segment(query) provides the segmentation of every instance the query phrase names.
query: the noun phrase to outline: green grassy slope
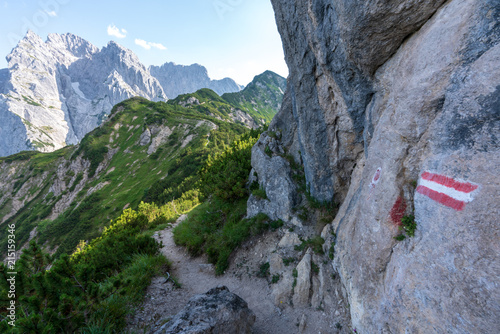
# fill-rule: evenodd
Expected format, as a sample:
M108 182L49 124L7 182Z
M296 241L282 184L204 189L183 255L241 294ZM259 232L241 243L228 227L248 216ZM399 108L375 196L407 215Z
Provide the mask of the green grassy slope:
M58 246L57 254L72 252L80 240L88 240L96 237L109 222L119 216L125 207L135 208L144 199L162 204L179 197L196 181L196 171L209 154L228 144L238 135L246 131L245 127L237 124L225 122L196 111L177 105L160 102L154 103L141 98L133 98L117 105L107 122L87 135L78 146L68 147L52 153L23 152L16 155L0 159L0 177L6 181L0 185L0 212L4 218L15 213L3 222L16 225L17 244L23 246L36 226L37 240L52 247ZM169 134L154 152L148 150L152 143L162 132ZM152 133L153 140L141 147L140 139L147 128ZM0 250L6 250L6 234L0 234ZM195 193L192 200L197 200Z
M255 77L253 81L243 90L237 93L227 93L222 95L222 98L226 101L251 115L256 121L257 121L262 119L269 123L280 108L284 92L286 89L286 79L271 71L267 71Z

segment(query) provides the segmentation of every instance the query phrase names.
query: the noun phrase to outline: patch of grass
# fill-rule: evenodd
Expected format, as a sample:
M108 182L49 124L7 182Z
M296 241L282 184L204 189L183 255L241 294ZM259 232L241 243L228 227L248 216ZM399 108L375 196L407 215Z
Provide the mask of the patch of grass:
M41 107L42 105L39 103L38 103L31 98L26 96L22 95L23 98L26 103L30 105L35 106Z
M278 139L277 133L274 131L268 131L268 136L274 139Z
M334 259L335 250L334 248L336 244L334 243L336 242L332 242L330 246L329 253L328 255L331 261L332 260Z
M258 198L259 199L263 200L267 200L268 198L265 189L261 187L259 187L259 188L252 191L252 195Z
M260 265L259 270L257 273L257 276L263 278L265 278L269 276L270 272L269 273L270 266L269 262L265 262Z
M314 275L315 273L316 275L319 274L320 269L318 265L314 262L311 262L311 269Z
M273 153L268 145L266 145L264 152L270 157L272 157Z
M406 215L401 219L402 225L402 227L409 237L413 237L415 235L415 231L417 227L417 226L414 215Z
M80 183L83 178L83 172L79 172L76 177L72 185L69 189L69 192L73 192L78 184Z
M274 226L280 226L279 222L274 225L270 219L264 214L260 214L250 219L245 219L246 211L246 198L233 202L226 202L217 198L213 198L210 202L205 202L196 208L189 214L187 219L174 228L174 240L176 244L185 246L194 257L203 253L207 253L209 262L215 264L216 274L221 275L227 269L229 258L233 251L244 241L250 237L261 233Z
M322 245L324 244L325 240L320 236L316 236L310 239L304 240L303 239L301 244L294 247L296 251L301 251L305 250L310 247L316 254L324 254L323 248Z
M283 258L283 262L285 266L287 266L291 264L292 263L296 262L297 259L294 257L286 257L288 258Z

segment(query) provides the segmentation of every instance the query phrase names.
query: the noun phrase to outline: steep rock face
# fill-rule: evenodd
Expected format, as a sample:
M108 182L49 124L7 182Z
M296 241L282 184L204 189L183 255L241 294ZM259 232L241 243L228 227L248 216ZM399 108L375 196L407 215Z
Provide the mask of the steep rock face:
M336 218L328 228L336 232L334 265L338 270L349 298L353 327L363 333L424 333L441 332L460 333L497 332L499 327L500 290L496 281L499 275L498 214L500 180L494 172L500 164L498 138L500 127L500 4L493 0L474 0L377 2L312 0L307 2L272 0L279 29L282 36L290 77L282 108L269 128L282 136L277 145L304 165L307 184L312 195L321 200L329 200L333 197L342 204ZM255 170L259 169L258 181L268 193L276 184L263 178L274 171L275 164L263 154L265 137L254 148L252 163ZM250 199L251 215L261 211L273 213L286 218L277 208L280 200L290 204L295 191L288 183L289 179L281 177L283 193L261 208ZM414 236L396 242L402 216L414 214L417 228Z
M202 88L207 88L211 89L220 95L233 92L239 92L243 87L239 85L233 80L229 78L225 78L220 80L212 80L209 78L207 69L199 64L195 64L187 66L181 65L177 65L171 62L168 62L161 66L151 66L149 69L152 75L159 80L166 94L170 98L174 98L181 94L193 93Z
M9 69L0 71L0 156L9 155L23 150L36 149L47 152L60 148L68 144L76 144L87 133L99 125L109 113L113 105L133 96L142 96L155 101L167 99L157 79L153 78L132 52L113 42L101 50L79 37L71 34L50 34L46 42L30 30L7 57Z

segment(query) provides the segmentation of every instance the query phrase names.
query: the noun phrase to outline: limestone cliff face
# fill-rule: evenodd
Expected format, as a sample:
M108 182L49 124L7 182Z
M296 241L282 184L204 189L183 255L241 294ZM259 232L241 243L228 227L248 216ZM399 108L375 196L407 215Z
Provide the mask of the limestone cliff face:
M182 94L191 93L203 88L208 88L213 90L220 95L227 93L237 92L241 91L244 87L237 84L233 79L227 78L219 80L214 80L210 79L207 69L203 66L198 64L193 64L188 66L174 64L176 63L168 62L160 66L151 66L149 69L152 75L159 80L166 94L169 98L173 99Z
M263 135L253 150L252 163L259 182L266 190L269 200L264 203L251 196L249 203L249 215L262 211L276 218L294 219L293 208L298 204L296 187L293 183L290 164L284 157L286 152L304 166L307 185L312 195L321 201L335 200L341 203L338 215L323 233L329 246L333 237L327 231L336 231L335 264L349 298L353 327L362 333L470 333L497 332L500 327L498 316L500 310L498 220L500 179L497 172L500 161L498 138L500 122L500 3L496 0L388 1L272 0L290 74L282 108L270 126L273 136ZM396 242L402 216L411 214L416 217L417 229L414 236Z
M79 37L72 34L50 34L45 42L31 30L26 35L7 57L9 69L0 70L0 156L5 156L24 150L34 149L45 152L53 151L69 144L76 144L89 132L98 126L109 114L114 105L133 96L141 96L155 101L167 99L160 84L131 51L113 42L101 50Z

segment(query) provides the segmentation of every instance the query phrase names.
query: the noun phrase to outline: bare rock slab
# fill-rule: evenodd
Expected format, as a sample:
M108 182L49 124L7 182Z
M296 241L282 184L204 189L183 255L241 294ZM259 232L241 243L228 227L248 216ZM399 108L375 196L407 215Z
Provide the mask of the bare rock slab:
M175 317L161 328L157 333L165 334L182 333L188 334L228 333L243 334L250 333L253 325L256 319L255 314L248 308L248 304L241 298L235 294L230 292L226 286L219 286L208 291L207 293L194 296L188 303L185 308L178 313Z

